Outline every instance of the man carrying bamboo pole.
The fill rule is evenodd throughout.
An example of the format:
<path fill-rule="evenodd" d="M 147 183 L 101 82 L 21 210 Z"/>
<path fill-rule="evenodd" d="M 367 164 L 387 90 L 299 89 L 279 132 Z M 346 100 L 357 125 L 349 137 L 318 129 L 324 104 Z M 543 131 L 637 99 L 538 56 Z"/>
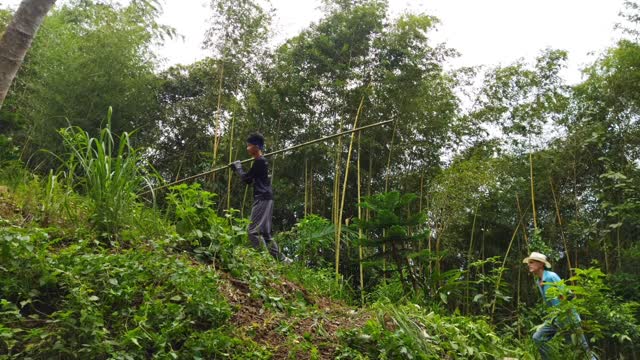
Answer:
<path fill-rule="evenodd" d="M 245 183 L 249 184 L 253 183 L 253 192 L 254 200 L 251 213 L 250 224 L 248 228 L 248 236 L 252 246 L 259 250 L 262 246 L 266 246 L 272 256 L 277 259 L 288 263 L 292 261 L 281 253 L 277 244 L 271 237 L 273 206 L 274 206 L 273 193 L 270 180 L 268 174 L 268 163 L 266 159 L 263 155 L 264 145 L 264 137 L 258 133 L 253 133 L 247 139 L 247 152 L 254 159 L 253 164 L 249 172 L 245 173 L 240 162 L 236 161 L 231 164 L 236 173 Z"/>
<path fill-rule="evenodd" d="M 587 354 L 591 354 L 589 358 L 593 360 L 597 359 L 590 351 L 588 343 L 582 331 L 579 327 L 580 317 L 576 311 L 573 309 L 566 319 L 562 319 L 554 318 L 551 322 L 547 321 L 538 327 L 533 336 L 533 340 L 537 347 L 543 360 L 551 359 L 549 344 L 546 343 L 551 340 L 557 332 L 571 325 L 575 325 L 577 329 L 576 334 L 576 338 Z M 548 297 L 547 290 L 562 279 L 554 272 L 545 269 L 550 269 L 551 265 L 544 254 L 533 252 L 522 262 L 528 264 L 529 272 L 533 274 L 535 278 L 537 286 L 542 296 L 544 303 L 549 307 L 558 306 L 561 299 Z M 568 344 L 572 342 L 572 337 L 570 332 L 565 332 L 565 340 Z"/>

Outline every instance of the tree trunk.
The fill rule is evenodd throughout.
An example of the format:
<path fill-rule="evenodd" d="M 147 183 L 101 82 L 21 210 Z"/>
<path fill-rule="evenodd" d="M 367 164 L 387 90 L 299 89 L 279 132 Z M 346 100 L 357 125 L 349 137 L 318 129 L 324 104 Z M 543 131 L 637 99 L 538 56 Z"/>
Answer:
<path fill-rule="evenodd" d="M 23 0 L 20 5 L 6 31 L 0 40 L 0 108 L 1 108 L 9 89 L 40 26 L 48 12 L 55 2 L 55 0 Z"/>

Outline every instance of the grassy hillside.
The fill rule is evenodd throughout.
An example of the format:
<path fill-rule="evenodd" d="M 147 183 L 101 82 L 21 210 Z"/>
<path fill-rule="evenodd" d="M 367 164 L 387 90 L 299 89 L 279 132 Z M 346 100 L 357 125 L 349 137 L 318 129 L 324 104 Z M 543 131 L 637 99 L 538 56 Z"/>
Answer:
<path fill-rule="evenodd" d="M 4 174 L 4 185 L 0 189 L 0 251 L 1 266 L 0 287 L 0 359 L 30 358 L 135 359 L 143 358 L 212 359 L 230 358 L 237 359 L 393 359 L 494 358 L 525 353 L 500 335 L 483 319 L 444 315 L 409 303 L 393 304 L 381 300 L 366 306 L 354 306 L 353 293 L 344 282 L 336 282 L 330 270 L 311 270 L 301 264 L 281 265 L 266 254 L 248 248 L 245 231 L 246 221 L 233 217 L 221 218 L 203 209 L 204 220 L 205 228 L 185 230 L 184 218 L 176 220 L 175 210 L 163 212 L 137 205 L 130 214 L 130 221 L 118 235 L 99 233 L 91 224 L 91 200 L 65 188 L 54 178 L 42 179 L 17 169 Z M 183 189 L 182 195 L 212 198 L 210 194 L 192 187 Z"/>

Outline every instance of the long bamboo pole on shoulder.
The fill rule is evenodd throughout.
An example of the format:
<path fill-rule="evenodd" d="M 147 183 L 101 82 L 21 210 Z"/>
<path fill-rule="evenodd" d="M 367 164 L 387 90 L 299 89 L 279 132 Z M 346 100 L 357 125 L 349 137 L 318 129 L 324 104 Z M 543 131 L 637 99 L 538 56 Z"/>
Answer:
<path fill-rule="evenodd" d="M 287 148 L 264 154 L 265 157 L 271 156 L 294 150 L 306 146 L 321 142 L 340 136 L 387 124 L 392 122 L 394 120 L 388 120 L 376 123 L 345 131 L 334 134 L 300 144 Z M 189 181 L 217 172 L 226 169 L 230 165 L 224 165 L 205 172 L 181 179 L 146 191 L 138 194 L 139 195 L 145 195 L 180 183 Z M 241 164 L 247 163 L 254 160 L 251 158 L 240 161 Z"/>

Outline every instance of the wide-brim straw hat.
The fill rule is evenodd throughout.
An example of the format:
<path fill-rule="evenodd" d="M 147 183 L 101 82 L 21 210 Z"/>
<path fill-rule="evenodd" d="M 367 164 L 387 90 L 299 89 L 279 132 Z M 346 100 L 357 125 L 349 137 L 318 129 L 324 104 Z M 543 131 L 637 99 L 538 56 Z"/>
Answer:
<path fill-rule="evenodd" d="M 523 263 L 527 263 L 531 260 L 538 261 L 544 263 L 546 268 L 551 268 L 551 264 L 550 263 L 545 255 L 538 252 L 532 252 L 530 255 L 523 260 Z"/>

